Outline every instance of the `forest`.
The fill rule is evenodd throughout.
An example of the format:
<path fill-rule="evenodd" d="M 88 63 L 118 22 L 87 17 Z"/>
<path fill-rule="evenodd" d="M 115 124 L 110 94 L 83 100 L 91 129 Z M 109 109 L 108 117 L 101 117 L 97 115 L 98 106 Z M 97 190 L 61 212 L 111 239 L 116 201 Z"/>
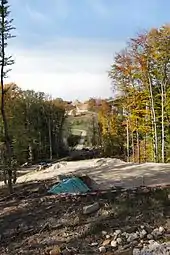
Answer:
<path fill-rule="evenodd" d="M 159 28 L 154 28 L 147 32 L 139 34 L 136 37 L 129 40 L 125 49 L 117 53 L 109 72 L 109 76 L 112 82 L 113 91 L 119 95 L 112 101 L 110 108 L 106 107 L 99 111 L 99 122 L 102 132 L 102 139 L 104 151 L 114 155 L 118 152 L 125 157 L 127 161 L 138 162 L 170 162 L 170 25 L 165 25 Z"/>
<path fill-rule="evenodd" d="M 44 93 L 40 92 L 36 92 L 29 90 L 24 91 L 22 90 L 14 84 L 9 84 L 4 87 L 5 95 L 5 108 L 6 116 L 8 123 L 8 130 L 13 152 L 12 160 L 14 165 L 20 165 L 26 162 L 32 163 L 37 162 L 44 159 L 51 160 L 55 157 L 61 157 L 64 152 L 64 147 L 62 138 L 63 126 L 65 118 L 65 113 L 64 102 L 59 99 L 52 99 Z M 3 135 L 2 120 L 1 121 L 1 162 L 2 166 L 6 165 L 7 156 L 5 147 L 3 139 Z"/>
<path fill-rule="evenodd" d="M 112 90 L 113 98 L 107 99 L 96 99 L 92 98 L 88 100 L 89 110 L 92 114 L 90 121 L 90 134 L 88 134 L 88 143 L 91 147 L 100 149 L 101 155 L 105 157 L 115 157 L 120 158 L 128 162 L 160 162 L 164 163 L 170 161 L 170 47 L 170 25 L 165 25 L 159 28 L 154 28 L 149 31 L 141 33 L 127 42 L 126 47 L 116 54 L 108 74 L 112 83 Z M 12 182 L 16 183 L 16 168 L 26 162 L 31 164 L 39 161 L 57 159 L 67 155 L 68 151 L 64 143 L 65 137 L 68 137 L 69 128 L 67 111 L 70 103 L 60 99 L 54 99 L 50 96 L 42 92 L 37 92 L 30 90 L 23 90 L 15 84 L 5 84 L 5 80 L 11 67 L 14 63 L 12 56 L 6 55 L 6 48 L 8 45 L 8 40 L 14 37 L 12 33 L 14 29 L 12 24 L 13 20 L 9 18 L 10 11 L 10 7 L 7 0 L 2 0 L 0 5 L 1 11 L 0 15 L 1 21 L 0 34 L 1 98 L 0 135 L 1 179 L 8 184 L 10 191 L 12 191 Z"/>
<path fill-rule="evenodd" d="M 113 92 L 117 93 L 116 98 L 99 100 L 92 98 L 88 100 L 89 110 L 96 114 L 90 121 L 91 130 L 90 145 L 96 148 L 100 148 L 101 154 L 106 157 L 117 157 L 127 161 L 142 163 L 143 162 L 170 162 L 170 52 L 170 26 L 167 25 L 160 28 L 151 30 L 132 39 L 127 43 L 127 47 L 120 52 L 116 54 L 113 64 L 109 72 L 109 76 L 112 82 Z M 45 159 L 48 160 L 65 156 L 68 152 L 63 142 L 63 137 L 68 130 L 67 119 L 68 102 L 65 102 L 61 99 L 54 99 L 42 92 L 37 92 L 28 90 L 24 91 L 15 84 L 6 84 L 4 88 L 5 111 L 8 124 L 9 134 L 13 152 L 12 159 L 12 165 L 13 169 L 25 162 L 37 162 Z M 3 132 L 3 122 L 1 119 L 1 169 L 7 166 L 7 156 Z"/>

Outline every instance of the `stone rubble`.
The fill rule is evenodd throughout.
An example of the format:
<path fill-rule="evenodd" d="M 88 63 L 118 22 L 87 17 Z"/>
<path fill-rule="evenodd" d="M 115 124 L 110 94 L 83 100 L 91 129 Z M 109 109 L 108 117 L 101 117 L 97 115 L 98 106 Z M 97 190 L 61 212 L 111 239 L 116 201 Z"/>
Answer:
<path fill-rule="evenodd" d="M 105 253 L 111 251 L 117 252 L 114 254 L 123 254 L 144 255 L 170 255 L 170 242 L 165 242 L 166 232 L 165 228 L 162 226 L 159 227 L 154 229 L 143 226 L 140 226 L 136 232 L 129 233 L 127 232 L 122 232 L 120 229 L 116 230 L 112 233 L 107 233 L 106 231 L 102 231 L 102 236 L 106 239 L 102 241 L 101 246 L 98 246 L 98 251 L 101 253 Z"/>
<path fill-rule="evenodd" d="M 150 243 L 142 248 L 142 250 L 139 250 L 138 253 L 135 253 L 133 250 L 133 255 L 170 255 L 170 242 L 164 243 L 159 243 L 153 240 L 150 240 L 154 242 Z"/>

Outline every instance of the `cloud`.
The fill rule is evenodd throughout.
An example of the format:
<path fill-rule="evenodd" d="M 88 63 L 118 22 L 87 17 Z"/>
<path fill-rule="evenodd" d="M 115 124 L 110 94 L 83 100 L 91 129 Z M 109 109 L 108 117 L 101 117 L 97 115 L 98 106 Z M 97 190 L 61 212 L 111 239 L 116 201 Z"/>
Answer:
<path fill-rule="evenodd" d="M 70 5 L 68 1 L 69 0 L 52 0 L 54 5 L 54 9 L 56 17 L 61 20 L 61 19 L 64 20 L 67 18 L 70 10 Z"/>
<path fill-rule="evenodd" d="M 89 5 L 94 12 L 101 17 L 107 18 L 110 13 L 110 11 L 109 7 L 105 1 L 101 0 L 96 0 L 90 1 L 92 0 L 87 0 L 88 5 Z"/>
<path fill-rule="evenodd" d="M 47 22 L 48 20 L 47 15 L 46 17 L 44 13 L 43 15 L 43 13 L 31 8 L 27 3 L 25 7 L 27 14 L 28 14 L 30 19 L 31 19 L 35 22 L 41 22 L 39 23 L 43 22 Z"/>
<path fill-rule="evenodd" d="M 51 21 L 51 22 L 55 20 L 55 18 L 60 21 L 65 20 L 68 16 L 70 8 L 70 6 L 68 2 L 68 0 L 50 0 L 50 5 L 41 0 L 37 0 L 36 5 L 30 2 L 25 4 L 23 8 L 24 8 L 31 19 L 36 22 L 47 22 Z"/>
<path fill-rule="evenodd" d="M 119 50 L 124 46 L 124 42 L 115 42 L 92 40 L 94 41 L 72 39 L 68 39 L 59 39 L 52 43 L 46 43 L 37 49 L 38 48 L 26 49 L 17 48 L 10 49 L 10 53 L 15 52 L 15 56 L 16 64 L 15 64 L 8 80 L 16 83 L 24 89 L 33 89 L 37 91 L 43 91 L 50 94 L 55 97 L 61 97 L 65 99 L 72 100 L 77 98 L 83 100 L 84 100 L 90 97 L 107 97 L 111 95 L 111 83 L 108 77 L 107 73 L 113 60 L 113 56 L 114 52 Z"/>
<path fill-rule="evenodd" d="M 144 1 L 138 0 L 127 0 L 129 1 L 121 0 L 106 0 L 108 1 L 102 0 L 87 0 L 88 5 L 97 17 L 102 18 L 106 20 L 110 20 L 116 24 L 120 26 L 120 24 L 128 25 L 132 26 L 133 22 L 137 23 L 138 26 L 142 26 L 146 24 L 146 21 L 155 20 L 157 20 L 160 15 L 161 0 L 142 0 Z"/>

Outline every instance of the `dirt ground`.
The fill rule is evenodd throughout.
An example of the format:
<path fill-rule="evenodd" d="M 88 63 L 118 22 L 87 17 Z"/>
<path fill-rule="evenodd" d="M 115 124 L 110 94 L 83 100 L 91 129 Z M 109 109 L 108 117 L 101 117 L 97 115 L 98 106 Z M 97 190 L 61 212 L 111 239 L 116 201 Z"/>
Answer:
<path fill-rule="evenodd" d="M 111 158 L 101 159 L 94 159 L 77 161 L 56 163 L 51 167 L 42 171 L 30 171 L 30 173 L 20 176 L 17 180 L 18 183 L 21 183 L 38 180 L 44 180 L 54 178 L 60 174 L 65 174 L 71 173 L 79 174 L 79 173 L 88 175 L 93 179 L 100 185 L 101 189 L 109 189 L 114 186 L 120 186 L 128 188 L 134 187 L 138 187 L 142 185 L 150 186 L 161 185 L 165 185 L 170 184 L 170 164 L 152 163 L 137 164 L 133 163 L 127 163 L 122 161 L 118 159 Z"/>
<path fill-rule="evenodd" d="M 99 254 L 98 249 L 89 245 L 93 242 L 101 243 L 102 239 L 102 231 L 105 230 L 109 233 L 116 229 L 121 229 L 125 231 L 137 229 L 141 224 L 151 228 L 161 225 L 170 228 L 170 203 L 168 197 L 169 189 L 151 190 L 148 187 L 143 190 L 121 192 L 117 191 L 113 193 L 109 192 L 105 194 L 88 195 L 83 197 L 78 196 L 73 198 L 61 198 L 54 195 L 47 194 L 47 190 L 51 187 L 55 180 L 35 182 L 24 184 L 18 184 L 15 189 L 15 195 L 8 196 L 6 190 L 3 188 L 0 189 L 0 255 L 7 255 L 21 254 L 33 255 L 42 254 L 48 255 L 52 249 L 58 246 L 64 251 L 71 251 L 66 254 Z M 83 206 L 94 203 L 96 200 L 101 205 L 99 210 L 87 216 L 82 213 Z M 109 255 L 117 253 L 110 252 Z"/>

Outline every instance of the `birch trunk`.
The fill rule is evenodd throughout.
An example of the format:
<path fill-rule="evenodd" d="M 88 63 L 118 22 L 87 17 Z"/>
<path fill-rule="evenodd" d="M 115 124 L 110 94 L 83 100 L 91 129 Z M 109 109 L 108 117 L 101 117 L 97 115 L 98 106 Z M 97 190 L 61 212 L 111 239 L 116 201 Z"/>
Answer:
<path fill-rule="evenodd" d="M 153 143 L 154 147 L 154 161 L 157 162 L 158 162 L 158 139 L 157 130 L 156 115 L 154 105 L 154 100 L 153 96 L 152 83 L 151 77 L 149 71 L 149 67 L 148 69 L 148 76 L 149 86 L 150 100 L 151 106 L 151 110 L 152 118 L 151 116 L 152 122 L 152 123 L 154 135 L 153 137 L 154 137 Z"/>
<path fill-rule="evenodd" d="M 132 132 L 132 152 L 133 158 L 133 162 L 135 162 L 135 154 L 134 141 L 134 132 Z"/>
<path fill-rule="evenodd" d="M 130 149 L 129 142 L 129 121 L 127 118 L 127 128 L 126 126 L 127 132 L 127 162 L 131 161 L 130 160 L 130 156 L 129 147 Z"/>
<path fill-rule="evenodd" d="M 51 131 L 52 133 L 51 128 L 51 122 L 50 117 L 48 123 L 49 137 L 49 150 L 50 152 L 49 157 L 51 161 L 53 156 L 52 145 L 52 138 Z"/>
<path fill-rule="evenodd" d="M 29 161 L 32 165 L 33 159 L 33 150 L 31 142 L 30 141 L 28 148 L 29 157 Z"/>
<path fill-rule="evenodd" d="M 161 121 L 162 131 L 161 129 L 162 137 L 162 149 L 161 147 L 162 151 L 161 149 L 162 155 L 162 163 L 166 162 L 165 161 L 164 154 L 165 156 L 165 137 L 164 122 L 164 86 L 161 82 Z"/>
<path fill-rule="evenodd" d="M 144 162 L 147 162 L 146 158 L 147 160 L 147 153 L 146 155 L 147 147 L 147 133 L 145 133 L 144 140 Z"/>
<path fill-rule="evenodd" d="M 136 132 L 137 142 L 137 158 L 139 164 L 140 162 L 140 144 L 139 135 L 138 128 Z"/>

